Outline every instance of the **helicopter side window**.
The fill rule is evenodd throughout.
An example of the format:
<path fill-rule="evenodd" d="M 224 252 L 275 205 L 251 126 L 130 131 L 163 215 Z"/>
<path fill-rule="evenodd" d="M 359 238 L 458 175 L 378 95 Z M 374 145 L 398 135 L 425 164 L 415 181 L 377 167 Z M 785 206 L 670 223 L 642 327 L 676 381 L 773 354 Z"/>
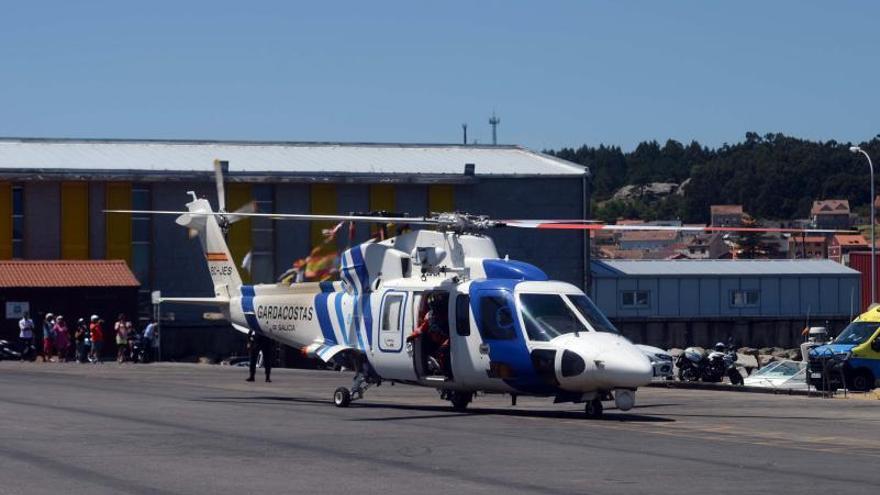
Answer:
<path fill-rule="evenodd" d="M 484 296 L 480 298 L 480 308 L 481 318 L 479 330 L 481 335 L 484 339 L 497 340 L 509 340 L 515 338 L 514 321 L 512 312 L 506 298 L 499 296 Z"/>
<path fill-rule="evenodd" d="M 456 298 L 456 332 L 461 336 L 470 336 L 470 297 L 465 294 L 459 294 Z"/>
<path fill-rule="evenodd" d="M 381 324 L 381 330 L 383 331 L 400 332 L 400 318 L 404 297 L 402 294 L 389 294 L 386 299 L 383 310 Z"/>

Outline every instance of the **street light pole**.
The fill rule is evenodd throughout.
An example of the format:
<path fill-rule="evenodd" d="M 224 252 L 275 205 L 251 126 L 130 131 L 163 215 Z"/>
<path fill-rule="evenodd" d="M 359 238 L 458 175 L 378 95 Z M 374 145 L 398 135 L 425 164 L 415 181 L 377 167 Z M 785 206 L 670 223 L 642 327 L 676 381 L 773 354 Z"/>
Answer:
<path fill-rule="evenodd" d="M 877 302 L 876 295 L 876 269 L 875 223 L 875 208 L 874 204 L 875 198 L 874 170 L 871 158 L 868 153 L 857 146 L 850 147 L 851 152 L 863 154 L 868 160 L 870 172 L 870 203 L 871 257 L 871 303 Z"/>

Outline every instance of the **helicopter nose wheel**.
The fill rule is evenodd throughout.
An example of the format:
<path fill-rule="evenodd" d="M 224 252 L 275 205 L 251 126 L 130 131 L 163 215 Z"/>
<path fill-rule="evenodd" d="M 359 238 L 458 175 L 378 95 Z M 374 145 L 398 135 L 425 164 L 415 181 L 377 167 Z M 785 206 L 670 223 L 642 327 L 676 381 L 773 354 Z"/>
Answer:
<path fill-rule="evenodd" d="M 603 414 L 603 406 L 601 401 L 599 398 L 595 398 L 595 399 L 588 401 L 585 406 L 585 414 L 588 419 L 600 419 Z"/>
<path fill-rule="evenodd" d="M 349 406 L 351 402 L 351 393 L 346 387 L 340 387 L 335 390 L 334 395 L 334 403 L 336 407 L 344 408 Z"/>

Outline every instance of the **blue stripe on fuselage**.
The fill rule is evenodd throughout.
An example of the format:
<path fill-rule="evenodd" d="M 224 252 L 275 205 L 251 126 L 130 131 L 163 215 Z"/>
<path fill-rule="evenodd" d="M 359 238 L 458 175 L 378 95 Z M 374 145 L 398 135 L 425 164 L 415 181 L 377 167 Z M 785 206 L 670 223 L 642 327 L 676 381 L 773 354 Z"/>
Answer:
<path fill-rule="evenodd" d="M 340 292 L 335 294 L 335 308 L 337 319 L 338 324 L 343 341 L 345 345 L 349 345 L 347 331 L 344 320 L 342 304 L 342 298 L 344 297 L 344 293 Z"/>
<path fill-rule="evenodd" d="M 329 313 L 327 300 L 330 294 L 331 293 L 320 293 L 315 295 L 314 303 L 318 318 L 318 322 L 321 329 L 325 345 L 333 345 L 337 344 L 334 333 Z"/>
<path fill-rule="evenodd" d="M 254 312 L 254 303 L 255 291 L 253 286 L 243 285 L 241 287 L 241 298 L 242 310 L 247 322 L 249 328 L 257 332 L 262 333 L 258 320 Z"/>

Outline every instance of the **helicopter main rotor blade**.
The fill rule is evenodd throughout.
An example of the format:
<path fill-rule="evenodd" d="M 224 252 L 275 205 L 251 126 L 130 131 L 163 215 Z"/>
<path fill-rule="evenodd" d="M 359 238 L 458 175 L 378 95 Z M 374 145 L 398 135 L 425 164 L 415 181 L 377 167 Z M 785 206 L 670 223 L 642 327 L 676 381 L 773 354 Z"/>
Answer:
<path fill-rule="evenodd" d="M 179 215 L 186 214 L 194 216 L 210 216 L 225 217 L 235 216 L 247 218 L 265 218 L 279 220 L 324 221 L 347 221 L 373 223 L 422 224 L 429 225 L 435 225 L 439 223 L 437 220 L 423 217 L 390 217 L 376 216 L 342 215 L 297 214 L 275 213 L 238 213 L 230 214 L 218 212 L 202 212 L 155 210 L 104 210 L 105 213 L 149 214 L 158 215 Z"/>
<path fill-rule="evenodd" d="M 224 179 L 221 162 L 220 160 L 214 160 L 215 183 L 217 191 L 218 202 L 219 210 L 224 212 L 226 208 Z"/>
<path fill-rule="evenodd" d="M 851 230 L 820 229 L 812 228 L 801 229 L 795 228 L 747 227 L 684 226 L 627 225 L 586 223 L 590 220 L 556 221 L 532 220 L 508 220 L 501 222 L 504 226 L 516 228 L 563 230 L 616 231 L 662 231 L 685 232 L 747 232 L 760 233 L 823 234 L 852 234 L 858 232 Z"/>

